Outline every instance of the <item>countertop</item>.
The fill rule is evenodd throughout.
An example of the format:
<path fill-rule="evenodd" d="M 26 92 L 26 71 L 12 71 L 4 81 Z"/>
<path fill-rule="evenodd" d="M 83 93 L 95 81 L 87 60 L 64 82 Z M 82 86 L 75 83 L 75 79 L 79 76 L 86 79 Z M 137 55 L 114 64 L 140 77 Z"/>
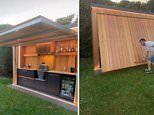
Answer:
<path fill-rule="evenodd" d="M 53 73 L 61 74 L 74 75 L 78 75 L 75 73 L 66 72 L 58 71 L 51 70 L 46 72 Z"/>
<path fill-rule="evenodd" d="M 30 70 L 37 70 L 39 69 L 31 68 L 17 68 L 19 69 Z"/>
<path fill-rule="evenodd" d="M 62 74 L 71 75 L 77 75 L 77 73 L 73 73 L 69 72 L 59 71 L 50 70 L 45 72 L 52 73 Z M 27 68 L 17 68 L 19 69 L 32 70 L 37 70 L 39 69 L 29 68 L 31 69 Z"/>

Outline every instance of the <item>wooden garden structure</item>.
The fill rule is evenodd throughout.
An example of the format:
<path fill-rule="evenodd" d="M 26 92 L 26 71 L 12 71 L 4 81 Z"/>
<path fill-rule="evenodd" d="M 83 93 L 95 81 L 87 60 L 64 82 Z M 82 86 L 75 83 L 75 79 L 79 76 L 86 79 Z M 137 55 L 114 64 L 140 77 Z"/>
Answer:
<path fill-rule="evenodd" d="M 77 83 L 78 79 L 77 75 L 78 67 L 78 44 L 77 29 L 73 30 L 62 25 L 56 23 L 42 16 L 39 16 L 32 19 L 15 26 L 7 30 L 0 32 L 0 46 L 7 46 L 12 47 L 13 55 L 13 86 L 19 86 L 30 89 L 34 90 L 36 92 L 40 92 L 49 96 L 53 96 L 59 99 L 70 102 L 76 108 L 78 103 L 77 92 Z M 38 79 L 38 70 L 41 63 L 45 63 L 48 69 L 44 74 L 44 79 Z"/>
<path fill-rule="evenodd" d="M 143 64 L 147 63 L 142 59 L 145 57 L 145 49 L 140 45 L 139 40 L 142 37 L 148 40 L 154 41 L 154 15 L 150 13 L 132 11 L 130 10 L 112 7 L 104 6 L 96 4 L 92 4 L 91 10 L 92 16 L 92 23 L 93 45 L 93 60 L 94 70 L 100 70 L 101 68 L 102 72 L 104 72 L 121 69 L 124 68 L 131 67 Z"/>

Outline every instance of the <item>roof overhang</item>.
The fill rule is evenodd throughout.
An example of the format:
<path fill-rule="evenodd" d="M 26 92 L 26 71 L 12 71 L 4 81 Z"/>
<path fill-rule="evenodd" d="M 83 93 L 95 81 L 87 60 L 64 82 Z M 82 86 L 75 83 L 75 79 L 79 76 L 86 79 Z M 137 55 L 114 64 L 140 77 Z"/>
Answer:
<path fill-rule="evenodd" d="M 39 16 L 32 19 L 15 26 L 7 30 L 0 32 L 0 46 L 6 46 L 21 45 L 35 43 L 43 42 L 53 40 L 71 39 L 76 39 L 77 37 L 77 33 L 72 31 L 71 29 L 67 28 L 66 28 L 62 25 L 56 23 L 42 16 Z"/>

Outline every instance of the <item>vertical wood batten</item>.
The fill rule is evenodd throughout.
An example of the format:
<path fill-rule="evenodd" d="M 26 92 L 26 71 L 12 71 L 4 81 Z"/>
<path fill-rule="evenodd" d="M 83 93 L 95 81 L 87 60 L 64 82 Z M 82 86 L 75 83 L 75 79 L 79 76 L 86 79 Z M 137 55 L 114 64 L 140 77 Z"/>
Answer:
<path fill-rule="evenodd" d="M 14 46 L 12 47 L 13 53 L 13 84 L 16 85 L 17 83 L 17 62 L 16 61 L 17 53 L 16 49 L 17 51 L 16 46 Z"/>
<path fill-rule="evenodd" d="M 77 75 L 76 80 L 75 92 L 74 96 L 75 94 L 74 98 L 74 102 L 75 106 L 78 106 L 78 77 Z"/>
<path fill-rule="evenodd" d="M 92 37 L 93 35 L 92 39 L 93 37 L 92 41 L 93 53 L 93 66 L 94 70 L 98 70 L 100 67 L 99 68 L 100 63 L 99 58 L 99 44 L 97 30 L 97 21 L 96 14 L 97 16 L 96 11 L 96 10 L 92 8 L 91 10 L 92 12 Z"/>
<path fill-rule="evenodd" d="M 21 66 L 21 46 L 18 46 L 18 68 L 22 67 Z"/>

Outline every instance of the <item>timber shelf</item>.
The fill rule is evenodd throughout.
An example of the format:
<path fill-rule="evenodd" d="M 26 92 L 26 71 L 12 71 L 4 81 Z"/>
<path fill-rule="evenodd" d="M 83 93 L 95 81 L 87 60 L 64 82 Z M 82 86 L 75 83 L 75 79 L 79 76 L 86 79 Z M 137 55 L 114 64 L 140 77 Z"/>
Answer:
<path fill-rule="evenodd" d="M 77 56 L 79 54 L 76 52 L 67 52 L 65 53 L 60 53 L 54 54 L 57 56 Z"/>
<path fill-rule="evenodd" d="M 22 56 L 27 57 L 34 57 L 39 55 L 37 54 L 25 54 Z"/>

